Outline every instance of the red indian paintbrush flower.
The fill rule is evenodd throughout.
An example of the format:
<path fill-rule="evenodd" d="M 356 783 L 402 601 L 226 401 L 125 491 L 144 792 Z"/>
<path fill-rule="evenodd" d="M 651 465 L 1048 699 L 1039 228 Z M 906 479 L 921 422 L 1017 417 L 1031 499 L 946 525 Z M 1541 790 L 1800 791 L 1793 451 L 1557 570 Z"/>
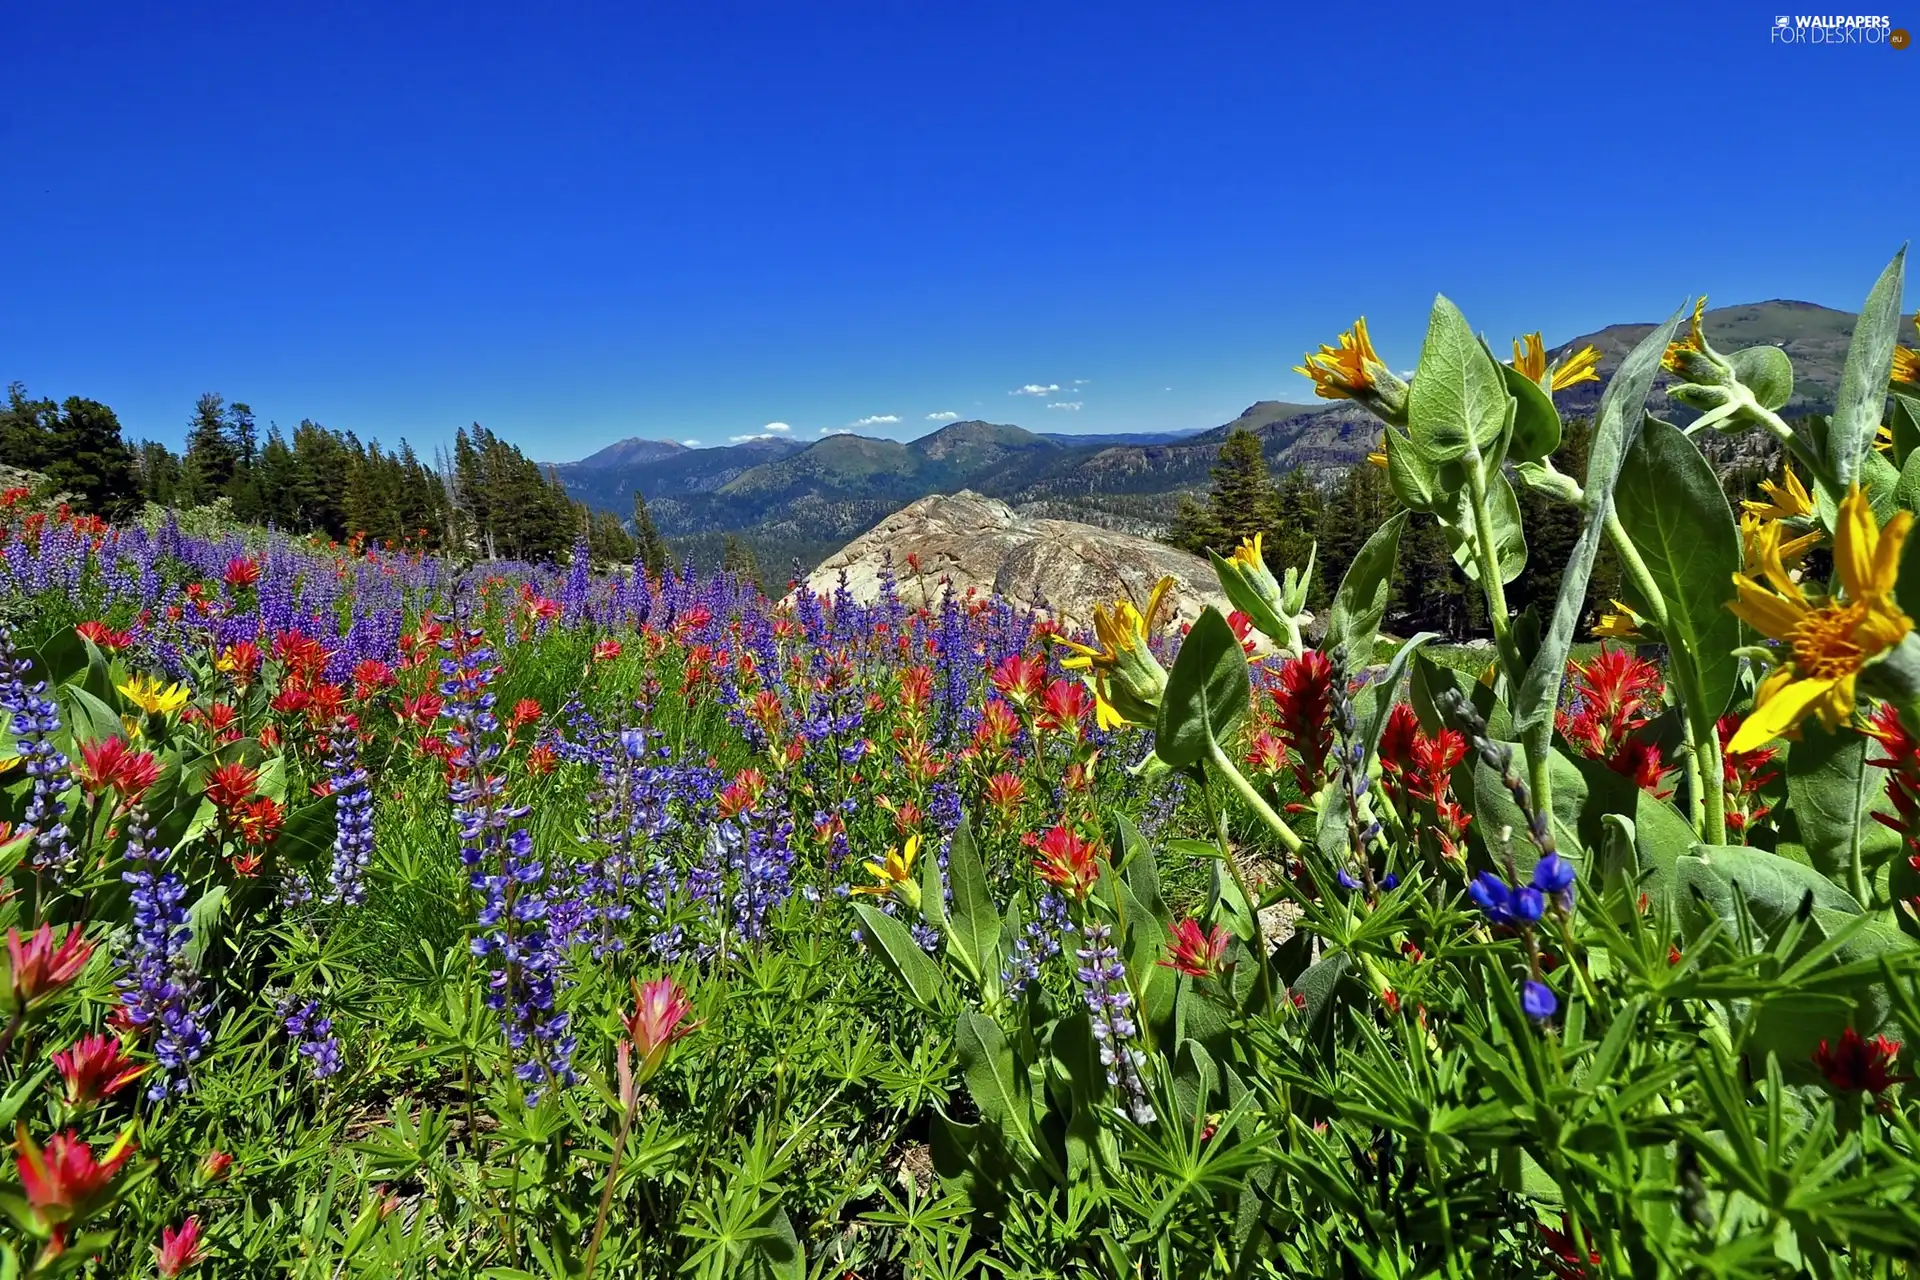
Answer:
<path fill-rule="evenodd" d="M 1847 1028 L 1837 1046 L 1823 1039 L 1812 1055 L 1815 1064 L 1832 1087 L 1843 1092 L 1868 1092 L 1876 1095 L 1909 1078 L 1894 1073 L 1900 1046 L 1882 1035 L 1866 1041 L 1852 1028 Z"/>
<path fill-rule="evenodd" d="M 374 659 L 364 659 L 355 665 L 352 674 L 355 698 L 364 701 L 395 683 L 395 677 L 389 665 Z"/>
<path fill-rule="evenodd" d="M 8 989 L 14 1010 L 36 1007 L 68 984 L 83 971 L 92 954 L 93 946 L 84 939 L 82 925 L 72 925 L 58 947 L 54 946 L 52 925 L 44 923 L 25 940 L 15 929 L 9 928 L 6 939 L 9 967 Z"/>
<path fill-rule="evenodd" d="M 244 843 L 259 848 L 271 843 L 278 833 L 284 821 L 285 812 L 280 804 L 268 797 L 261 796 L 237 807 L 232 814 L 234 823 Z"/>
<path fill-rule="evenodd" d="M 629 1040 L 640 1059 L 638 1078 L 643 1081 L 654 1073 L 662 1063 L 670 1047 L 696 1030 L 702 1023 L 688 1020 L 692 1005 L 683 989 L 670 977 L 661 977 L 643 984 L 635 981 L 632 988 L 635 999 L 634 1010 L 624 1021 Z"/>
<path fill-rule="evenodd" d="M 992 687 L 1007 700 L 1018 706 L 1024 706 L 1045 687 L 1046 679 L 1046 667 L 1042 658 L 1026 655 L 1009 655 L 997 664 L 989 677 Z"/>
<path fill-rule="evenodd" d="M 1217 973 L 1230 938 L 1224 927 L 1217 925 L 1204 932 L 1198 920 L 1186 917 L 1173 928 L 1173 942 L 1167 959 L 1159 962 L 1162 967 L 1167 967 L 1187 976 L 1199 978 L 1210 977 Z"/>
<path fill-rule="evenodd" d="M 1655 719 L 1665 684 L 1658 666 L 1622 648 L 1608 646 L 1585 662 L 1570 663 L 1567 671 L 1571 707 L 1557 713 L 1557 728 L 1586 757 L 1604 762 L 1614 771 L 1634 779 L 1641 788 L 1657 793 L 1667 769 L 1657 745 L 1640 735 Z"/>
<path fill-rule="evenodd" d="M 203 1260 L 206 1256 L 201 1239 L 201 1227 L 197 1216 L 189 1216 L 176 1228 L 163 1228 L 160 1243 L 154 1247 L 156 1266 L 160 1276 L 169 1278 L 178 1276 Z"/>
<path fill-rule="evenodd" d="M 1076 899 L 1084 899 L 1098 881 L 1103 850 L 1096 841 L 1086 840 L 1066 825 L 1056 825 L 1037 839 L 1036 846 L 1038 853 L 1032 865 L 1041 877 Z"/>
<path fill-rule="evenodd" d="M 982 709 L 981 720 L 974 733 L 974 744 L 984 752 L 1002 752 L 1014 741 L 1020 730 L 1019 716 L 1008 703 L 997 698 L 990 698 Z"/>
<path fill-rule="evenodd" d="M 1294 774 L 1303 799 L 1312 797 L 1325 779 L 1325 764 L 1332 745 L 1332 685 L 1335 673 L 1330 659 L 1315 649 L 1281 661 L 1271 694 L 1276 707 L 1279 736 L 1292 753 Z M 1297 802 L 1288 804 L 1289 813 L 1302 810 L 1306 806 Z"/>
<path fill-rule="evenodd" d="M 41 1225 L 58 1229 L 92 1207 L 133 1154 L 133 1124 L 129 1124 L 98 1159 L 74 1130 L 52 1136 L 43 1149 L 34 1141 L 23 1122 L 16 1122 L 17 1153 L 16 1164 L 30 1212 Z"/>
<path fill-rule="evenodd" d="M 989 806 L 1004 817 L 1011 817 L 1018 809 L 1025 795 L 1025 783 L 1018 774 L 1003 771 L 989 778 L 985 787 L 985 797 Z"/>
<path fill-rule="evenodd" d="M 1039 723 L 1043 729 L 1077 735 L 1094 708 L 1092 695 L 1083 681 L 1064 679 L 1051 680 L 1046 689 L 1042 701 Z"/>
<path fill-rule="evenodd" d="M 257 561 L 247 557 L 233 557 L 226 565 L 222 579 L 228 587 L 235 590 L 250 588 L 256 585 L 261 575 L 261 567 Z"/>
<path fill-rule="evenodd" d="M 622 643 L 615 639 L 606 639 L 596 643 L 592 652 L 593 660 L 599 662 L 610 661 L 619 657 L 622 652 Z"/>
<path fill-rule="evenodd" d="M 259 778 L 258 770 L 248 767 L 243 761 L 233 761 L 219 766 L 209 773 L 205 789 L 206 797 L 222 812 L 234 810 L 255 795 Z"/>
<path fill-rule="evenodd" d="M 133 637 L 129 631 L 112 628 L 100 621 L 92 620 L 77 624 L 75 629 L 78 634 L 111 655 L 129 647 L 133 644 Z"/>
<path fill-rule="evenodd" d="M 132 751 L 125 739 L 116 736 L 81 744 L 82 763 L 75 774 L 87 791 L 97 794 L 109 790 L 115 791 L 128 803 L 135 801 L 158 780 L 160 769 L 158 761 L 151 753 Z"/>
<path fill-rule="evenodd" d="M 147 1069 L 126 1055 L 121 1041 L 115 1037 L 92 1035 L 82 1037 L 66 1050 L 54 1053 L 51 1058 L 67 1086 L 67 1100 L 70 1106 L 90 1105 L 114 1094 L 141 1076 Z"/>
<path fill-rule="evenodd" d="M 231 1153 L 216 1148 L 210 1150 L 203 1156 L 199 1170 L 203 1179 L 209 1182 L 223 1182 L 230 1174 L 233 1162 Z"/>

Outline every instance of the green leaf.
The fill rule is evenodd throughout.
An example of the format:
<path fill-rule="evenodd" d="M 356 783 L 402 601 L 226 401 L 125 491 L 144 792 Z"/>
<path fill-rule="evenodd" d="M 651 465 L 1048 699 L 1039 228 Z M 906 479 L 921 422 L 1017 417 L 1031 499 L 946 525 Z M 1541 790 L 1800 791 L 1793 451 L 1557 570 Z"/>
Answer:
<path fill-rule="evenodd" d="M 90 742 L 125 735 L 120 715 L 99 698 L 78 684 L 68 684 L 58 689 L 58 694 L 69 702 L 67 721 L 77 741 Z"/>
<path fill-rule="evenodd" d="M 905 925 L 869 904 L 862 903 L 854 905 L 867 936 L 878 945 L 877 953 L 885 966 L 904 982 L 915 1004 L 931 1013 L 939 1010 L 946 987 L 946 980 L 931 958 L 926 955 Z"/>
<path fill-rule="evenodd" d="M 1162 891 L 1156 857 L 1152 847 L 1124 812 L 1116 812 L 1114 819 L 1118 835 L 1117 844 L 1124 852 L 1122 871 L 1124 882 L 1151 916 L 1163 929 L 1171 927 L 1174 918 Z M 1217 856 L 1217 850 L 1207 846 L 1207 857 Z"/>
<path fill-rule="evenodd" d="M 1375 752 L 1394 703 L 1397 690 L 1402 676 L 1424 646 L 1440 637 L 1438 633 L 1422 631 L 1399 646 L 1384 672 L 1370 683 L 1367 693 L 1372 697 L 1371 714 L 1365 727 L 1363 771 Z"/>
<path fill-rule="evenodd" d="M 1409 437 L 1391 425 L 1384 427 L 1383 450 L 1386 454 L 1389 485 L 1397 499 L 1410 510 L 1426 512 L 1431 510 L 1443 488 L 1439 468 L 1425 456 Z"/>
<path fill-rule="evenodd" d="M 1803 726 L 1801 738 L 1790 746 L 1786 763 L 1787 809 L 1797 824 L 1800 839 L 1817 871 L 1840 882 L 1848 876 L 1856 858 L 1865 866 L 1874 866 L 1890 857 L 1900 846 L 1900 836 L 1868 816 L 1886 786 L 1885 772 L 1869 764 L 1870 738 L 1855 732 L 1830 733 L 1812 720 Z"/>
<path fill-rule="evenodd" d="M 1399 540 L 1409 518 L 1405 511 L 1395 514 L 1370 536 L 1346 572 L 1334 599 L 1322 648 L 1328 653 L 1344 648 L 1348 665 L 1355 669 L 1368 665 L 1390 594 Z"/>
<path fill-rule="evenodd" d="M 1735 351 L 1728 359 L 1739 381 L 1751 390 L 1758 401 L 1767 409 L 1777 411 L 1787 404 L 1792 394 L 1794 375 L 1792 361 L 1783 350 L 1770 344 Z"/>
<path fill-rule="evenodd" d="M 1843 488 L 1857 479 L 1883 417 L 1893 354 L 1901 322 L 1905 247 L 1887 265 L 1863 306 L 1850 343 L 1828 432 L 1828 455 L 1837 483 Z"/>
<path fill-rule="evenodd" d="M 999 981 L 1001 920 L 988 883 L 987 876 L 967 821 L 964 817 L 951 838 L 948 853 L 948 874 L 951 882 L 952 902 L 947 939 L 949 948 L 982 989 Z"/>
<path fill-rule="evenodd" d="M 957 1026 L 956 1051 L 969 1094 L 984 1119 L 991 1122 L 1029 1154 L 1036 1157 L 1040 1155 L 1035 1139 L 1028 1092 L 1024 1075 L 1017 1067 L 1003 1032 L 995 1022 L 972 1009 L 962 1011 Z"/>
<path fill-rule="evenodd" d="M 1214 606 L 1206 607 L 1183 641 L 1162 697 L 1154 751 L 1169 767 L 1184 768 L 1207 756 L 1211 742 L 1228 743 L 1232 728 L 1248 709 L 1250 679 L 1245 654 L 1227 621 Z"/>
<path fill-rule="evenodd" d="M 1907 452 L 1895 489 L 1896 501 L 1900 507 L 1910 512 L 1920 512 L 1920 449 Z"/>
<path fill-rule="evenodd" d="M 1733 652 L 1740 644 L 1739 621 L 1726 605 L 1733 595 L 1732 579 L 1742 565 L 1740 540 L 1730 507 L 1714 469 L 1690 438 L 1673 426 L 1650 421 L 1629 449 L 1614 494 L 1623 526 L 1664 600 L 1670 665 L 1680 673 L 1682 688 L 1690 697 L 1697 691 L 1700 706 L 1687 709 L 1696 724 L 1710 724 L 1728 708 L 1739 678 L 1739 663 Z"/>
<path fill-rule="evenodd" d="M 1889 424 L 1893 439 L 1893 461 L 1902 468 L 1920 446 L 1920 397 L 1895 391 L 1891 396 L 1892 403 Z"/>
<path fill-rule="evenodd" d="M 227 896 L 227 888 L 216 885 L 205 892 L 188 911 L 190 936 L 185 945 L 184 954 L 188 967 L 200 972 L 205 954 L 217 931 Z"/>
<path fill-rule="evenodd" d="M 1408 401 L 1409 433 L 1428 460 L 1438 463 L 1457 459 L 1471 452 L 1484 454 L 1493 447 L 1505 431 L 1514 406 L 1498 367 L 1456 306 L 1443 295 L 1436 297 Z"/>
<path fill-rule="evenodd" d="M 1488 514 L 1493 530 L 1495 550 L 1503 584 L 1514 582 L 1526 568 L 1527 552 L 1523 522 L 1516 494 L 1504 473 L 1491 476 L 1488 486 Z M 1433 514 L 1440 523 L 1453 557 L 1469 580 L 1478 583 L 1480 576 L 1480 565 L 1474 549 L 1474 526 L 1467 494 L 1463 489 L 1436 503 Z"/>
<path fill-rule="evenodd" d="M 1614 499 L 1614 490 L 1628 450 L 1640 433 L 1647 399 L 1668 343 L 1685 312 L 1684 306 L 1634 348 L 1615 372 L 1603 391 L 1590 448 L 1583 495 L 1587 508 L 1582 528 L 1562 575 L 1559 596 L 1542 637 L 1540 648 L 1515 693 L 1513 710 L 1516 725 L 1524 734 L 1550 722 L 1557 707 L 1567 659 L 1578 623 L 1585 610 L 1589 584 Z"/>
<path fill-rule="evenodd" d="M 1549 457 L 1560 447 L 1563 425 L 1550 394 L 1536 382 L 1514 367 L 1496 360 L 1495 366 L 1500 372 L 1507 390 L 1513 397 L 1516 405 L 1510 454 L 1519 460 L 1535 462 Z"/>
<path fill-rule="evenodd" d="M 1277 638 L 1287 634 L 1287 627 L 1268 599 L 1249 582 L 1245 572 L 1240 566 L 1209 549 L 1207 553 L 1223 592 L 1236 609 L 1248 615 L 1256 629 L 1270 638 Z"/>
<path fill-rule="evenodd" d="M 1735 930 L 1734 885 L 1738 885 L 1758 926 L 1771 932 L 1798 911 L 1810 894 L 1816 908 L 1859 915 L 1863 908 L 1854 898 L 1815 870 L 1767 851 L 1741 846 L 1701 846 L 1677 861 L 1678 877 L 1699 925 L 1716 918 L 1731 932 Z"/>

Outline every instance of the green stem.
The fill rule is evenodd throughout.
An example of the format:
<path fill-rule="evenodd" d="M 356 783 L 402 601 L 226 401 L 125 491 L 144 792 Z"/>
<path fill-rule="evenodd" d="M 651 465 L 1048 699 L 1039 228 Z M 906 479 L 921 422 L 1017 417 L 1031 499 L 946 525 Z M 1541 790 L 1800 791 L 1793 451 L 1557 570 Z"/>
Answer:
<path fill-rule="evenodd" d="M 1467 461 L 1468 496 L 1479 576 L 1497 649 L 1511 689 L 1517 691 L 1527 671 L 1511 632 L 1511 615 L 1506 598 L 1488 496 L 1486 465 L 1476 449 L 1471 447 Z M 1544 811 L 1551 811 L 1551 722 L 1543 732 L 1529 731 L 1522 742 L 1527 759 L 1530 786 L 1535 802 Z"/>
<path fill-rule="evenodd" d="M 1299 854 L 1305 844 L 1284 819 L 1272 808 L 1238 769 L 1217 742 L 1209 740 L 1208 749 L 1209 759 L 1239 797 L 1248 805 L 1267 827 L 1277 835 L 1290 853 Z"/>
<path fill-rule="evenodd" d="M 1267 1015 L 1271 1017 L 1275 1008 L 1270 971 L 1270 959 L 1265 942 L 1259 907 L 1248 886 L 1230 844 L 1225 810 L 1214 802 L 1211 788 L 1203 782 L 1202 792 L 1205 803 L 1214 820 L 1217 844 L 1221 855 L 1237 888 L 1248 907 L 1253 934 L 1253 950 L 1257 965 L 1256 988 Z"/>
<path fill-rule="evenodd" d="M 1670 665 L 1669 673 L 1678 684 L 1689 745 L 1688 774 L 1693 824 L 1698 835 L 1707 844 L 1726 844 L 1724 775 L 1716 722 L 1705 714 L 1702 694 L 1693 681 L 1691 668 L 1686 664 Z M 1670 619 L 1664 596 L 1615 511 L 1609 511 L 1605 529 L 1625 572 L 1648 609 L 1648 619 L 1671 645 Z"/>

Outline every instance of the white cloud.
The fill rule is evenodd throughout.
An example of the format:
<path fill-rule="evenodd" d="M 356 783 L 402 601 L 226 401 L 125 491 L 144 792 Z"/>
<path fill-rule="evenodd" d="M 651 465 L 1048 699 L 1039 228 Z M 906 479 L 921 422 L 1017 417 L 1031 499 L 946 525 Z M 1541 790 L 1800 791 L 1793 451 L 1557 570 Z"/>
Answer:
<path fill-rule="evenodd" d="M 699 447 L 701 442 L 697 439 L 687 439 L 679 442 L 686 447 Z"/>
<path fill-rule="evenodd" d="M 1011 395 L 1024 395 L 1039 396 L 1057 392 L 1061 389 L 1058 384 L 1045 384 L 1030 383 L 1007 393 Z"/>
<path fill-rule="evenodd" d="M 1046 405 L 1048 410 L 1058 410 L 1077 411 L 1082 408 L 1082 401 L 1064 401 L 1062 402 L 1053 402 Z"/>
<path fill-rule="evenodd" d="M 939 411 L 926 414 L 926 421 L 950 421 L 958 419 L 959 415 L 956 411 Z"/>
<path fill-rule="evenodd" d="M 783 422 L 771 422 L 766 424 L 762 429 L 764 433 L 785 433 L 791 430 L 790 424 Z"/>
<path fill-rule="evenodd" d="M 1091 380 L 1082 378 L 1083 379 L 1073 379 L 1071 384 L 1077 387 L 1080 386 L 1088 385 Z"/>
<path fill-rule="evenodd" d="M 733 443 L 738 443 L 777 438 L 774 434 L 764 432 L 730 436 L 729 440 Z"/>
<path fill-rule="evenodd" d="M 818 433 L 822 436 L 828 436 L 848 434 L 852 434 L 851 429 L 838 427 L 820 427 Z"/>
<path fill-rule="evenodd" d="M 849 425 L 854 428 L 897 424 L 902 420 L 898 415 L 890 414 L 864 416 Z"/>

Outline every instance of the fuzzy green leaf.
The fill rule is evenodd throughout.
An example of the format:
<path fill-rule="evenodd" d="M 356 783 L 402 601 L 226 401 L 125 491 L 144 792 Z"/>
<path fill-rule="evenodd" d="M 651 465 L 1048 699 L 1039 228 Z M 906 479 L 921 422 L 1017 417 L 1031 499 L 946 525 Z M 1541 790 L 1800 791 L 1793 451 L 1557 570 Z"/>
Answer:
<path fill-rule="evenodd" d="M 1513 403 L 1498 367 L 1456 306 L 1444 296 L 1436 297 L 1408 401 L 1409 432 L 1428 460 L 1438 463 L 1454 460 L 1471 452 L 1486 453 L 1498 442 L 1507 426 Z"/>
<path fill-rule="evenodd" d="M 1232 728 L 1247 711 L 1251 683 L 1245 653 L 1226 620 L 1215 607 L 1206 608 L 1183 641 L 1163 693 L 1154 752 L 1171 768 L 1185 768 L 1208 755 L 1210 743 L 1229 743 Z"/>
<path fill-rule="evenodd" d="M 1893 354 L 1901 324 L 1905 247 L 1887 265 L 1863 306 L 1850 343 L 1828 432 L 1827 449 L 1835 478 L 1843 488 L 1860 477 L 1862 467 L 1883 418 Z"/>
<path fill-rule="evenodd" d="M 1400 538 L 1409 517 L 1405 511 L 1391 517 L 1367 539 L 1342 580 L 1332 606 L 1323 647 L 1329 653 L 1343 647 L 1349 667 L 1368 666 L 1390 594 Z"/>

